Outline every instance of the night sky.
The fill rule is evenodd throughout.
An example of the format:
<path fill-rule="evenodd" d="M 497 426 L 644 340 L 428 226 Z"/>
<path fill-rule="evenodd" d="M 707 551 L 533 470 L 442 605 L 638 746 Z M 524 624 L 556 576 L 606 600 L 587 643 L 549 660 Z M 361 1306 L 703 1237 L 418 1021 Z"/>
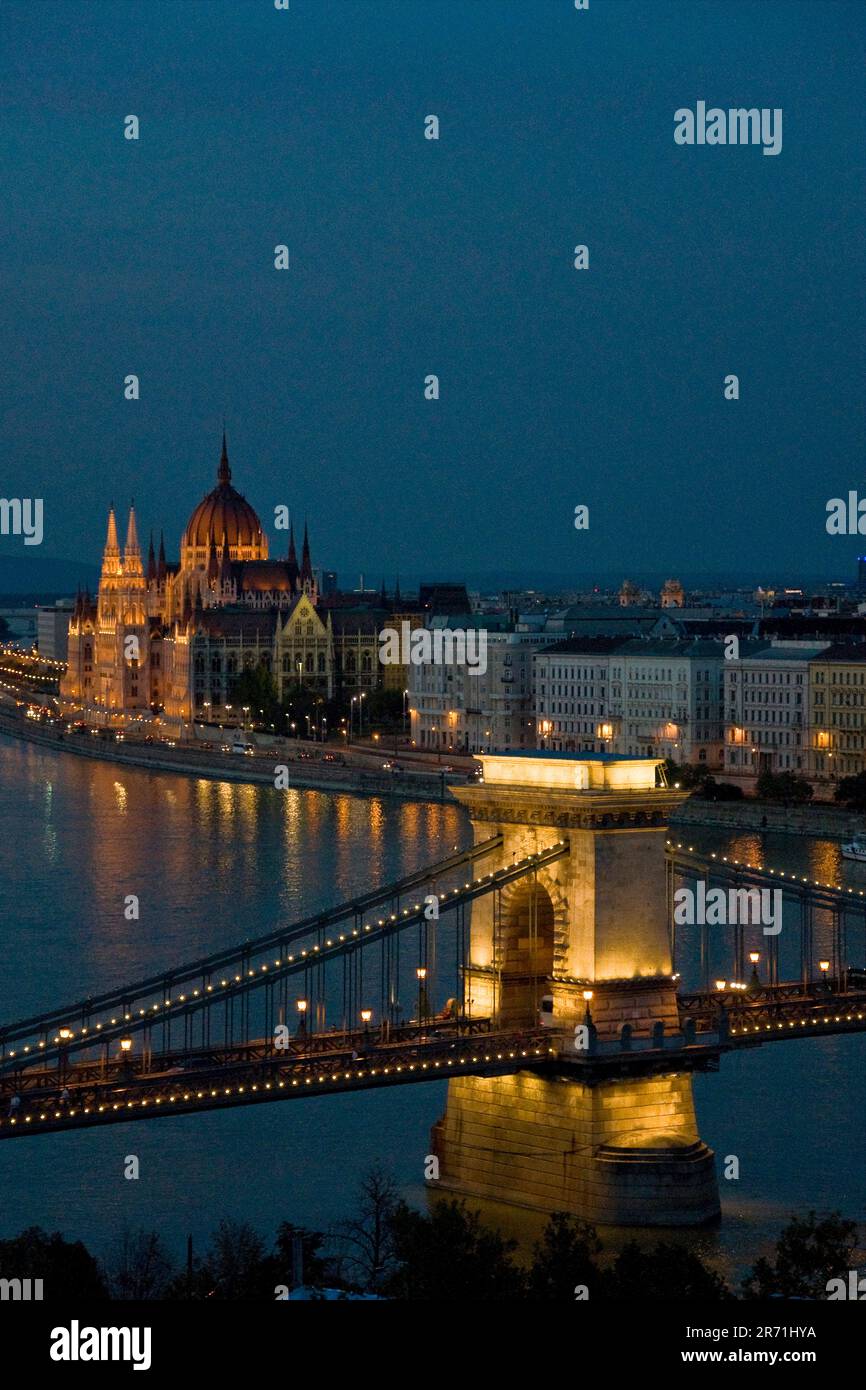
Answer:
<path fill-rule="evenodd" d="M 164 526 L 170 556 L 194 504 L 214 484 L 224 415 L 235 484 L 257 507 L 276 553 L 285 553 L 272 513 L 281 502 L 310 519 L 313 559 L 352 583 L 404 576 L 503 574 L 585 576 L 819 573 L 847 577 L 866 539 L 827 536 L 825 502 L 866 484 L 864 460 L 864 196 L 866 7 L 858 0 L 592 0 L 584 13 L 569 0 L 292 0 L 288 14 L 258 0 L 1 0 L 0 48 L 3 310 L 0 320 L 3 495 L 45 498 L 44 555 L 99 561 L 109 500 L 124 510 L 134 494 L 142 533 Z M 783 108 L 783 152 L 766 158 L 759 147 L 680 147 L 673 141 L 675 111 L 704 99 L 710 106 Z M 18 537 L 1 537 L 0 556 L 34 558 Z M 724 400 L 723 377 L 739 374 L 741 400 Z M 126 374 L 141 377 L 141 400 L 123 400 Z M 573 269 L 575 244 L 590 246 L 590 270 Z M 441 399 L 424 400 L 426 374 L 440 375 Z M 590 506 L 590 530 L 573 529 L 576 504 Z M 291 269 L 274 270 L 276 244 L 289 245 Z M 439 142 L 423 138 L 427 114 L 441 121 Z M 127 114 L 141 120 L 138 142 L 123 138 Z"/>

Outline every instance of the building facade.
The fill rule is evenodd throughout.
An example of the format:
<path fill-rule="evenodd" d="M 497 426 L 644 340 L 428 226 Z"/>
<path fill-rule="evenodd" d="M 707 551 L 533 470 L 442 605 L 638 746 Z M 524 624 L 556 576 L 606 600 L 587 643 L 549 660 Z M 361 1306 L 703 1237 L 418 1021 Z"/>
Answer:
<path fill-rule="evenodd" d="M 535 657 L 536 721 L 545 746 L 558 751 L 589 751 L 671 759 L 679 763 L 699 763 L 715 769 L 722 765 L 724 740 L 722 705 L 724 652 L 722 642 L 706 639 L 600 637 L 568 640 Z"/>
<path fill-rule="evenodd" d="M 814 781 L 831 783 L 838 779 L 866 772 L 866 646 L 831 644 L 809 661 L 809 711 L 808 770 Z"/>
<path fill-rule="evenodd" d="M 297 559 L 293 527 L 289 529 L 287 557 L 272 561 L 267 537 L 253 508 L 233 486 L 224 436 L 215 487 L 195 508 L 181 538 L 179 563 L 167 562 L 162 537 L 157 556 L 151 539 L 146 565 L 142 557 L 134 509 L 130 508 L 124 545 L 120 547 L 114 509 L 110 509 L 97 596 L 78 594 L 69 625 L 67 665 L 60 692 L 68 708 L 122 718 L 161 713 L 178 722 L 231 715 L 231 683 L 246 669 L 260 665 L 272 673 L 280 699 L 292 683 L 308 684 L 327 698 L 334 690 L 338 662 L 330 617 L 318 611 L 318 592 L 305 525 L 301 561 Z"/>
<path fill-rule="evenodd" d="M 753 777 L 765 772 L 807 775 L 809 771 L 812 716 L 810 705 L 810 664 L 825 648 L 819 644 L 783 642 L 764 645 L 757 643 L 758 650 L 740 656 L 725 663 L 725 771 L 734 775 Z"/>
<path fill-rule="evenodd" d="M 537 746 L 533 690 L 533 655 L 540 647 L 554 643 L 558 634 L 521 628 L 520 624 L 494 628 L 495 617 L 479 615 L 473 618 L 455 617 L 446 626 L 465 629 L 473 626 L 486 632 L 486 670 L 474 674 L 466 664 L 429 662 L 408 667 L 409 708 L 412 738 L 419 748 L 469 753 L 529 749 Z"/>

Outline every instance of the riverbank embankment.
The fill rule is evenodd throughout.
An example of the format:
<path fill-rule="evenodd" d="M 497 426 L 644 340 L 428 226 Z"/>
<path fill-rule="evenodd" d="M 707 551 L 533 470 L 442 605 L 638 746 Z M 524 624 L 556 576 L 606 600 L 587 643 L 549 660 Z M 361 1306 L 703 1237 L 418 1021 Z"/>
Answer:
<path fill-rule="evenodd" d="M 393 796 L 414 800 L 438 801 L 453 800 L 447 781 L 465 779 L 448 772 L 378 770 L 299 757 L 290 747 L 258 748 L 253 755 L 226 753 L 187 746 L 119 741 L 109 732 L 103 735 L 66 733 L 53 726 L 26 719 L 0 705 L 0 733 L 55 751 L 117 764 L 214 780 L 277 786 L 278 769 L 287 768 L 289 788 L 329 791 L 368 796 Z"/>

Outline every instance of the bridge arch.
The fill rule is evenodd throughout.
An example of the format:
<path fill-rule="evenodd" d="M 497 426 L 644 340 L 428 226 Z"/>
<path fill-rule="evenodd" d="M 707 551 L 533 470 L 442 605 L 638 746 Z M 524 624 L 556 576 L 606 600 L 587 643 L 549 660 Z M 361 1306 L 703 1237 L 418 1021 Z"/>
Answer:
<path fill-rule="evenodd" d="M 502 893 L 499 919 L 494 931 L 494 963 L 500 979 L 499 1013 L 503 1022 L 535 1023 L 541 997 L 546 993 L 567 938 L 568 910 L 566 901 L 556 882 L 547 874 L 537 874 L 510 885 Z"/>

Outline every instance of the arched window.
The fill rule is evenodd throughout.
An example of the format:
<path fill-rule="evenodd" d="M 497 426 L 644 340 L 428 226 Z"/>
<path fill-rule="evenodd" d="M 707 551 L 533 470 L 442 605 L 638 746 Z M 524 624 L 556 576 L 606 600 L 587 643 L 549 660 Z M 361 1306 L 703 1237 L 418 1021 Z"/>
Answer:
<path fill-rule="evenodd" d="M 307 654 L 305 664 L 306 673 L 312 674 L 314 669 L 314 662 L 312 654 Z"/>
<path fill-rule="evenodd" d="M 326 668 L 325 657 L 324 653 L 319 653 L 318 658 L 318 670 L 319 674 L 325 673 Z"/>
<path fill-rule="evenodd" d="M 362 657 L 362 672 L 368 673 L 372 670 L 370 653 L 364 653 Z"/>
<path fill-rule="evenodd" d="M 346 669 L 347 673 L 355 673 L 356 669 L 356 659 L 354 653 L 348 653 L 346 660 Z"/>

